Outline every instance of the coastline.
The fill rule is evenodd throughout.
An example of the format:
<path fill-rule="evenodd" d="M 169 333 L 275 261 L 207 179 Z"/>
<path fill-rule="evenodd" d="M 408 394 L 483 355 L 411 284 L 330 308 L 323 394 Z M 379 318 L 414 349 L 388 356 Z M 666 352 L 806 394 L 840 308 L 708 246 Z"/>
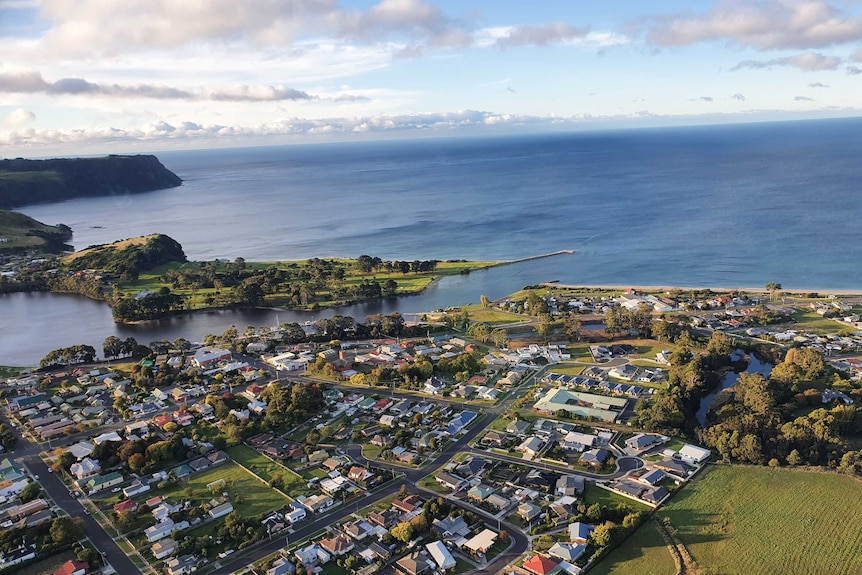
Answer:
<path fill-rule="evenodd" d="M 718 287 L 696 286 L 648 285 L 615 284 L 607 285 L 585 284 L 563 284 L 555 282 L 542 282 L 538 285 L 568 289 L 624 290 L 633 289 L 639 291 L 652 292 L 679 290 L 688 291 L 696 290 L 700 291 L 707 290 L 720 293 L 740 291 L 754 293 L 769 293 L 764 287 L 752 287 L 740 286 L 728 287 L 724 286 Z M 822 295 L 828 295 L 862 296 L 862 288 L 848 289 L 825 289 L 790 287 L 786 288 L 782 287 L 780 292 L 789 295 L 815 293 Z"/>

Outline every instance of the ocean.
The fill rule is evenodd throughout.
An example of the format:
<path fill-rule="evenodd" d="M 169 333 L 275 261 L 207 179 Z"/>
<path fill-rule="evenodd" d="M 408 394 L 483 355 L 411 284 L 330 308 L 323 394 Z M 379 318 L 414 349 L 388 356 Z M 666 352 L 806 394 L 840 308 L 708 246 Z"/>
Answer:
<path fill-rule="evenodd" d="M 182 187 L 141 194 L 79 199 L 53 204 L 26 206 L 20 210 L 41 221 L 71 225 L 76 249 L 158 231 L 179 240 L 190 260 L 236 259 L 272 261 L 367 254 L 385 259 L 436 259 L 507 260 L 566 249 L 577 253 L 500 269 L 486 288 L 488 297 L 500 297 L 526 284 L 554 280 L 568 284 L 760 287 L 775 281 L 787 288 L 847 290 L 862 288 L 858 264 L 862 250 L 860 183 L 862 176 L 862 119 L 834 120 L 487 138 L 436 139 L 169 152 L 157 154 L 163 164 L 185 180 Z M 450 295 L 461 298 L 471 292 L 469 285 Z"/>

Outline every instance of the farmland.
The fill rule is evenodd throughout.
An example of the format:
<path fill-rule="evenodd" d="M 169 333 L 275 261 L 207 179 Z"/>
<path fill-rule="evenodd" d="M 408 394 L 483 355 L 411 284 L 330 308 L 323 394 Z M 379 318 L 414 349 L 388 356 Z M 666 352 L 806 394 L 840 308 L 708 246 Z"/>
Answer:
<path fill-rule="evenodd" d="M 772 573 L 841 574 L 862 573 L 862 533 L 858 528 L 862 507 L 862 483 L 846 476 L 797 470 L 723 466 L 714 468 L 680 492 L 660 515 L 669 519 L 679 538 L 686 546 L 696 562 L 710 573 L 728 574 Z"/>

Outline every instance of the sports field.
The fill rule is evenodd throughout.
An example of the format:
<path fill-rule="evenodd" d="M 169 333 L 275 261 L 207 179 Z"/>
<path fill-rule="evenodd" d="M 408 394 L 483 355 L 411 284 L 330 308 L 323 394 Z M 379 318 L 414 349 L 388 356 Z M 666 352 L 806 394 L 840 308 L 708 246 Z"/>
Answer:
<path fill-rule="evenodd" d="M 834 575 L 862 574 L 862 483 L 852 478 L 835 474 L 760 467 L 716 466 L 682 489 L 659 515 L 669 517 L 672 526 L 697 563 L 709 573 L 728 575 L 760 573 L 796 573 Z"/>

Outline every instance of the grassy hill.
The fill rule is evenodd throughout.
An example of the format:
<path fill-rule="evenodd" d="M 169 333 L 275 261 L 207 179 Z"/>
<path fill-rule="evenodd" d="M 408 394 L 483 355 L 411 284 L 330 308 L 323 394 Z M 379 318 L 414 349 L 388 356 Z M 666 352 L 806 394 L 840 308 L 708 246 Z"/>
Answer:
<path fill-rule="evenodd" d="M 167 236 L 160 234 L 153 234 L 146 236 L 121 240 L 113 243 L 89 247 L 64 258 L 63 263 L 71 269 L 79 270 L 88 269 L 93 269 L 118 274 L 130 274 L 136 278 L 139 273 L 170 262 L 186 262 L 186 257 L 179 243 Z"/>
<path fill-rule="evenodd" d="M 47 225 L 21 213 L 4 210 L 0 210 L 0 252 L 18 252 L 30 250 L 38 250 L 54 252 L 63 250 L 63 243 L 72 237 L 71 229 L 61 224 L 56 226 Z"/>

